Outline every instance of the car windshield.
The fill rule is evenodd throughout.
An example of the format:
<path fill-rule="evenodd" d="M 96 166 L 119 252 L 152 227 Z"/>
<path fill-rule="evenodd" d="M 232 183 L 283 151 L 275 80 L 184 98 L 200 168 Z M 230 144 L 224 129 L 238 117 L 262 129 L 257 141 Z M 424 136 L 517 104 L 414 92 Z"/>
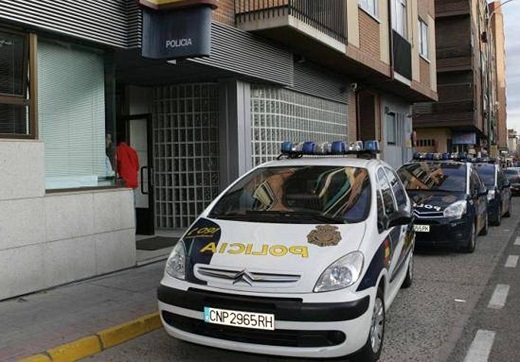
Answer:
<path fill-rule="evenodd" d="M 487 188 L 491 187 L 491 188 L 495 186 L 495 166 L 490 164 L 477 164 L 475 168 L 478 174 L 485 185 Z"/>
<path fill-rule="evenodd" d="M 257 222 L 317 224 L 322 223 L 353 223 L 360 222 L 366 219 L 371 205 L 371 189 L 368 171 L 363 168 L 336 166 L 300 166 L 296 167 L 266 167 L 258 168 L 236 184 L 218 201 L 209 214 L 211 218 Z"/>
<path fill-rule="evenodd" d="M 404 185 L 407 190 L 426 190 L 452 192 L 466 192 L 466 182 L 467 168 L 464 163 L 452 162 L 416 162 L 404 165 L 399 168 L 398 173 Z"/>

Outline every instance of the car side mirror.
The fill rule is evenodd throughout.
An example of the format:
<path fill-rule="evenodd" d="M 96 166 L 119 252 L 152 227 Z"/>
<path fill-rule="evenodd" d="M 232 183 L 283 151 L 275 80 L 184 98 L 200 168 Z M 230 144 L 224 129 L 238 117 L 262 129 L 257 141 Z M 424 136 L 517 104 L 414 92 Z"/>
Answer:
<path fill-rule="evenodd" d="M 413 216 L 411 212 L 404 210 L 398 210 L 389 216 L 388 227 L 388 228 L 396 226 L 405 225 L 406 225 L 412 222 L 413 218 Z"/>
<path fill-rule="evenodd" d="M 477 196 L 487 196 L 489 191 L 487 188 L 483 188 L 485 189 L 481 189 L 477 194 Z"/>

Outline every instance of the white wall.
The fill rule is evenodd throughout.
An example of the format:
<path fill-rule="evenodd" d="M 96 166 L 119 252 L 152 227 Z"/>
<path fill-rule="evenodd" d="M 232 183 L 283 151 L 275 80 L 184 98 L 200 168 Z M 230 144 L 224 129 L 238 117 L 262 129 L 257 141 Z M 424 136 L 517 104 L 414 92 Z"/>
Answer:
<path fill-rule="evenodd" d="M 0 179 L 0 265 L 5 266 L 0 274 L 0 300 L 85 278 L 121 269 L 135 265 L 135 233 L 133 199 L 132 190 L 123 188 L 103 190 L 50 193 L 45 194 L 44 183 L 44 144 L 38 141 L 21 141 L 1 140 L 0 145 L 0 168 L 2 172 Z"/>

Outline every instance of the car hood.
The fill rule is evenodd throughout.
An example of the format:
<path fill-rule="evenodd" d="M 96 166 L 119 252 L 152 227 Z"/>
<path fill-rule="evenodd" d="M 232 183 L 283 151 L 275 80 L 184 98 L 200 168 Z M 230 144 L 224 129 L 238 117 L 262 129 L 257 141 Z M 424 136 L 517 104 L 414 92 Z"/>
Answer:
<path fill-rule="evenodd" d="M 441 213 L 450 205 L 457 201 L 466 199 L 466 194 L 462 192 L 458 193 L 453 193 L 429 191 L 413 190 L 407 190 L 409 196 L 412 201 L 416 214 L 424 215 Z"/>
<path fill-rule="evenodd" d="M 311 293 L 319 277 L 328 266 L 341 257 L 353 251 L 358 250 L 365 234 L 366 222 L 340 225 L 268 223 L 221 220 L 201 218 L 182 237 L 188 255 L 186 273 L 186 281 L 222 289 L 256 292 L 291 293 Z"/>

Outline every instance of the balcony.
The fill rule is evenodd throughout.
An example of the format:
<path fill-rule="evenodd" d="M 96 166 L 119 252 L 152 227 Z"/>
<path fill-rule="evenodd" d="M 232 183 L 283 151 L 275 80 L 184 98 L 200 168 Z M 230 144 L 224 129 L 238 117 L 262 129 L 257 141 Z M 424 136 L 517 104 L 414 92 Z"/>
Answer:
<path fill-rule="evenodd" d="M 240 29 L 255 33 L 285 45 L 290 46 L 303 55 L 317 55 L 327 49 L 344 54 L 347 41 L 347 0 L 235 0 L 235 18 L 237 25 Z"/>
<path fill-rule="evenodd" d="M 471 0 L 435 0 L 436 18 L 451 16 L 470 15 L 470 10 L 471 10 L 470 6 Z"/>

